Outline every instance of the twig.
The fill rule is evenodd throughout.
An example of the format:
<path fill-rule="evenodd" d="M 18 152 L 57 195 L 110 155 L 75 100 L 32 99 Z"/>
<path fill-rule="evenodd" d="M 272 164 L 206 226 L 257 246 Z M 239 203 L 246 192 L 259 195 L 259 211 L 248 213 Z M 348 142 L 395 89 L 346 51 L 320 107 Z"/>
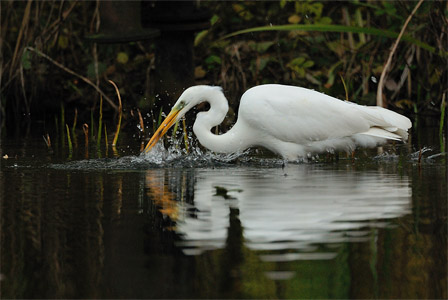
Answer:
<path fill-rule="evenodd" d="M 387 73 L 387 71 L 390 66 L 392 59 L 392 58 L 403 35 L 408 24 L 417 10 L 423 2 L 425 0 L 419 0 L 419 1 L 411 13 L 406 20 L 396 40 L 390 53 L 387 61 L 382 71 L 377 91 L 377 106 L 381 106 L 382 107 L 384 106 L 383 99 L 383 95 L 382 93 L 385 82 L 385 78 Z"/>
<path fill-rule="evenodd" d="M 78 1 L 76 0 L 74 1 L 73 1 L 71 6 L 65 11 L 63 12 L 61 11 L 63 7 L 64 3 L 62 0 L 60 7 L 59 16 L 50 26 L 47 26 L 51 15 L 49 15 L 49 18 L 46 26 L 40 35 L 42 37 L 43 37 L 45 42 L 59 30 L 59 26 L 66 20 L 68 16 L 76 5 Z M 49 38 L 45 38 L 45 35 L 49 36 L 47 37 Z M 52 9 L 50 10 L 53 10 L 53 6 Z M 46 34 L 49 33 L 48 35 Z"/>
<path fill-rule="evenodd" d="M 27 5 L 26 6 L 20 30 L 18 35 L 14 52 L 12 59 L 12 62 L 10 66 L 9 76 L 11 77 L 13 72 L 14 71 L 16 62 L 18 61 L 19 49 L 24 33 L 25 28 L 28 24 L 30 16 L 31 6 L 32 1 L 28 1 Z"/>
<path fill-rule="evenodd" d="M 73 75 L 79 78 L 92 87 L 105 98 L 108 103 L 117 111 L 118 111 L 118 107 L 116 105 L 100 88 L 87 78 L 79 74 L 59 63 L 40 51 L 32 47 L 26 47 L 25 50 L 29 50 L 34 52 L 40 56 L 44 57 L 55 65 L 68 73 Z"/>

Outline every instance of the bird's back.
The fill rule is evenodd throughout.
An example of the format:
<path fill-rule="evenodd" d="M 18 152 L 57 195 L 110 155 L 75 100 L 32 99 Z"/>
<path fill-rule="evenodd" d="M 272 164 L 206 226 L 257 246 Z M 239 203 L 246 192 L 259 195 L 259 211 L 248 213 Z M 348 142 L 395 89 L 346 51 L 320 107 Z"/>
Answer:
<path fill-rule="evenodd" d="M 411 125 L 409 119 L 392 111 L 379 107 L 368 107 L 337 99 L 316 91 L 299 87 L 272 84 L 257 86 L 248 90 L 241 98 L 238 120 L 246 126 L 253 128 L 252 132 L 258 135 L 254 140 L 265 139 L 265 143 L 269 143 L 269 148 L 277 152 L 282 152 L 272 148 L 286 146 L 286 143 L 300 145 L 312 152 L 327 148 L 336 148 L 349 137 L 353 143 L 363 144 L 363 140 L 359 138 L 359 134 L 384 138 L 407 139 L 406 131 Z"/>

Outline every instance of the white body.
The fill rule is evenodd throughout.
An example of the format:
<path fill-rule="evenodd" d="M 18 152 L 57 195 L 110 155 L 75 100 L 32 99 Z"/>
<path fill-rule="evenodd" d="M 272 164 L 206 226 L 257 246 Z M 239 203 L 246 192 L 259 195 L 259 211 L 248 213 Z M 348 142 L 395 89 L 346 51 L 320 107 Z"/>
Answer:
<path fill-rule="evenodd" d="M 211 128 L 221 123 L 228 111 L 228 103 L 220 87 L 202 86 L 195 86 L 188 89 L 182 94 L 173 109 L 182 103 L 182 108 L 177 119 L 181 117 L 196 104 L 206 101 L 210 103 L 210 111 L 198 113 L 193 130 L 201 144 L 213 151 L 223 153 L 240 152 L 252 146 L 261 146 L 281 155 L 284 159 L 293 160 L 315 153 L 338 150 L 353 151 L 357 146 L 366 147 L 373 147 L 390 139 L 395 140 L 407 140 L 407 131 L 411 126 L 410 120 L 406 117 L 392 111 L 379 107 L 368 107 L 337 99 L 316 91 L 298 87 L 272 84 L 253 87 L 244 93 L 240 103 L 237 122 L 227 133 L 220 135 L 215 135 L 210 132 Z"/>

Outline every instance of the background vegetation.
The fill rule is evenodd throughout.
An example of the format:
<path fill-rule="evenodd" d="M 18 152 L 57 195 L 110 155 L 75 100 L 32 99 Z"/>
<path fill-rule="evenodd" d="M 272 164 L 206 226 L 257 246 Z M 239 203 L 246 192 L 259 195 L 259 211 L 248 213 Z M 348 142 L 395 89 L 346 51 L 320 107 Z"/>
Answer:
<path fill-rule="evenodd" d="M 195 78 L 197 83 L 223 86 L 234 113 L 237 109 L 239 98 L 244 91 L 252 86 L 265 83 L 281 83 L 307 87 L 327 93 L 333 96 L 363 104 L 375 105 L 379 79 L 397 36 L 417 2 L 407 1 L 282 1 L 198 1 L 197 5 L 211 11 L 210 28 L 195 35 Z M 134 131 L 141 130 L 137 112 L 141 111 L 146 126 L 152 127 L 151 122 L 157 119 L 158 113 L 151 113 L 151 105 L 157 98 L 153 91 L 154 57 L 154 47 L 151 41 L 118 44 L 98 45 L 84 40 L 83 36 L 97 31 L 99 24 L 98 1 L 1 1 L 0 75 L 1 91 L 1 126 L 11 133 L 30 128 L 31 121 L 40 121 L 46 129 L 55 125 L 56 117 L 72 125 L 77 114 L 77 130 L 81 131 L 82 125 L 98 119 L 100 98 L 98 89 L 104 93 L 103 121 L 117 123 L 117 102 L 113 86 L 107 80 L 112 80 L 119 86 L 124 106 L 122 127 Z M 418 116 L 430 116 L 428 121 L 443 125 L 448 79 L 447 71 L 448 61 L 448 1 L 424 1 L 412 18 L 395 52 L 385 81 L 383 99 L 386 106 L 404 113 L 414 119 Z M 345 31 L 337 30 L 338 26 L 366 28 L 367 32 Z M 264 30 L 227 36 L 240 30 L 255 28 L 264 25 Z M 321 30 L 303 30 L 304 26 L 321 26 Z M 234 114 L 230 114 L 228 123 L 233 122 Z M 290 25 L 284 29 L 277 25 Z"/>

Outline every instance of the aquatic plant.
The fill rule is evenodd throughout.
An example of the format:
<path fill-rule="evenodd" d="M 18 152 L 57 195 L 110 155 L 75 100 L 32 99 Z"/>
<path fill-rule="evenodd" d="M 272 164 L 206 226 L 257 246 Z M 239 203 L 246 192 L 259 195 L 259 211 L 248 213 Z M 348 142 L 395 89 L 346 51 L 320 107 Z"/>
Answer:
<path fill-rule="evenodd" d="M 89 141 L 89 128 L 88 124 L 84 123 L 82 128 L 84 133 L 85 139 L 85 148 L 88 149 Z"/>
<path fill-rule="evenodd" d="M 79 109 L 75 108 L 74 120 L 73 121 L 72 130 L 71 130 L 73 135 L 75 136 L 75 131 L 77 123 L 78 111 L 78 110 Z"/>
<path fill-rule="evenodd" d="M 70 135 L 70 131 L 68 125 L 66 124 L 67 139 L 70 156 L 73 152 L 73 148 L 71 139 Z"/>
<path fill-rule="evenodd" d="M 100 149 L 101 135 L 102 131 L 103 115 L 103 99 L 101 95 L 100 97 L 100 101 L 99 116 L 98 125 L 97 142 L 97 149 Z"/>
<path fill-rule="evenodd" d="M 445 92 L 442 96 L 441 108 L 440 109 L 441 113 L 439 125 L 439 136 L 441 152 L 444 152 L 445 150 L 444 134 L 443 133 L 444 129 L 445 115 L 447 105 L 446 104 L 446 94 Z"/>
<path fill-rule="evenodd" d="M 109 81 L 114 87 L 119 101 L 118 112 L 119 113 L 118 122 L 112 145 L 114 147 L 116 146 L 121 126 L 122 114 L 122 105 L 121 96 L 117 86 L 112 80 L 109 80 Z"/>

